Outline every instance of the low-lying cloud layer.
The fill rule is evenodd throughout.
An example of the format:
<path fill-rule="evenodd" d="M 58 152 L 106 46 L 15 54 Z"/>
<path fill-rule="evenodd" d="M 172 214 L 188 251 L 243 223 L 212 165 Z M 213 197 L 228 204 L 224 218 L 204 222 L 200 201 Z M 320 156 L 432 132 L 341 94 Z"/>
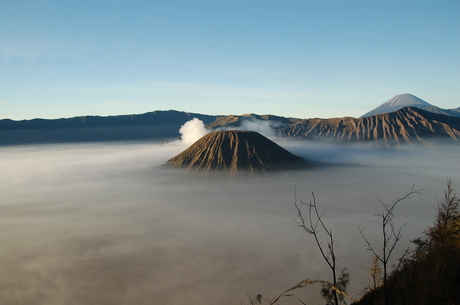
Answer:
<path fill-rule="evenodd" d="M 202 175 L 164 166 L 164 162 L 180 152 L 185 147 L 141 143 L 93 144 L 5 147 L 0 149 L 0 189 L 2 196 L 0 203 L 0 298 L 3 304 L 237 304 L 247 300 L 246 293 L 262 293 L 268 299 L 306 278 L 330 280 L 330 274 L 312 238 L 295 225 L 294 188 L 300 200 L 309 201 L 314 190 L 320 210 L 325 210 L 324 219 L 334 234 L 339 268 L 348 268 L 351 274 L 350 294 L 355 297 L 367 283 L 371 255 L 363 250 L 367 247 L 357 231 L 362 227 L 373 243 L 378 243 L 379 231 L 374 215 L 382 210 L 376 196 L 386 203 L 399 198 L 409 191 L 413 184 L 424 191 L 401 204 L 396 210 L 395 221 L 397 225 L 408 224 L 404 229 L 399 253 L 431 223 L 434 217 L 435 196 L 440 199 L 448 176 L 452 177 L 455 187 L 460 188 L 458 148 L 433 151 L 403 150 L 392 152 L 379 152 L 366 147 L 350 146 L 346 147 L 282 142 L 283 146 L 296 154 L 317 162 L 319 166 L 311 170 L 269 175 L 231 177 L 223 175 Z M 295 298 L 285 300 L 282 304 L 298 304 L 297 297 L 305 301 L 318 300 L 320 287 L 313 286 L 297 293 Z"/>

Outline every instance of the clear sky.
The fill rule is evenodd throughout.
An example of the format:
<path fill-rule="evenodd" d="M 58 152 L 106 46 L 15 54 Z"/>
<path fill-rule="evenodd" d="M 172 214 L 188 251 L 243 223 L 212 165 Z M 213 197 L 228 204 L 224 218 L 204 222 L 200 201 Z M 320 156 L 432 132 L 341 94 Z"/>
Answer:
<path fill-rule="evenodd" d="M 339 1 L 317 0 L 244 1 L 204 0 L 165 1 L 69 0 L 0 0 L 0 118 L 25 119 L 70 117 L 84 115 L 105 115 L 132 114 L 171 109 L 208 114 L 273 114 L 300 118 L 359 116 L 398 94 L 411 93 L 428 102 L 442 108 L 460 107 L 460 1 L 430 0 L 400 1 L 346 0 Z"/>

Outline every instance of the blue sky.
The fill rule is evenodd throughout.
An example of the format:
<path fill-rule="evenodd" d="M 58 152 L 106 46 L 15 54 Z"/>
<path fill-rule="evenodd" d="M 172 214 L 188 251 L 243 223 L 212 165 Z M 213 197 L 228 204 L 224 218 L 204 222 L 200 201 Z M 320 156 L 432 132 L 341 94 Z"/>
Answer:
<path fill-rule="evenodd" d="M 53 1 L 31 0 L 0 0 L 0 118 L 25 119 L 70 117 L 84 115 L 105 115 L 132 114 L 171 109 L 209 114 L 273 114 L 300 118 L 359 116 L 398 94 L 411 93 L 430 103 L 443 108 L 460 107 L 460 1 L 425 0 L 409 1 L 368 1 L 289 0 L 277 1 L 261 0 L 253 1 L 195 0 L 173 1 L 60 0 Z"/>

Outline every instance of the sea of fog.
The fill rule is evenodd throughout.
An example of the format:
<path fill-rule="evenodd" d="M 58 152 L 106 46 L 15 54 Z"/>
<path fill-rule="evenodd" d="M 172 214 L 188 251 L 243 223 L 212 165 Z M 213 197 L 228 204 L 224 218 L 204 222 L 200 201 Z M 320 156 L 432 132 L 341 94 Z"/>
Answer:
<path fill-rule="evenodd" d="M 295 224 L 294 196 L 309 202 L 314 194 L 324 221 L 334 235 L 338 269 L 347 268 L 351 275 L 350 296 L 357 298 L 367 284 L 372 256 L 359 232 L 360 227 L 378 249 L 380 228 L 374 216 L 382 210 L 379 200 L 388 203 L 405 195 L 413 187 L 424 190 L 397 205 L 394 221 L 397 226 L 407 224 L 393 260 L 432 223 L 435 215 L 436 198 L 441 199 L 449 176 L 455 187 L 460 190 L 460 156 L 458 146 L 426 150 L 410 148 L 393 151 L 380 151 L 364 146 L 335 146 L 282 142 L 284 147 L 296 154 L 316 162 L 316 166 L 309 170 L 276 174 L 235 176 L 193 173 L 162 165 L 185 148 L 179 144 L 164 145 L 148 143 L 75 144 L 0 147 L 0 294 L 1 304 L 83 304 L 87 305 L 120 304 L 248 304 L 247 294 L 260 294 L 269 299 L 302 280 L 331 280 L 331 275 L 312 238 Z M 295 296 L 281 300 L 280 304 L 299 304 L 298 298 L 309 304 L 321 304 L 319 285 L 296 291 Z"/>

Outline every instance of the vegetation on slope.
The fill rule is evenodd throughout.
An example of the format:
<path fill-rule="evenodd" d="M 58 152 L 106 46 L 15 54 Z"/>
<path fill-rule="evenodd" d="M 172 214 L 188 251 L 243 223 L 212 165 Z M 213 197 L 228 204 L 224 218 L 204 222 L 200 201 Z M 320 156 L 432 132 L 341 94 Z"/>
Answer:
<path fill-rule="evenodd" d="M 437 213 L 435 223 L 424 232 L 425 236 L 412 241 L 416 249 L 410 252 L 406 251 L 392 271 L 387 275 L 383 264 L 389 258 L 378 253 L 370 245 L 374 258 L 370 270 L 371 282 L 361 299 L 353 301 L 352 305 L 433 305 L 437 304 L 454 305 L 460 304 L 460 295 L 457 291 L 460 287 L 460 201 L 453 189 L 451 179 L 447 181 L 447 189 L 444 193 L 444 198 L 438 202 L 436 209 Z M 333 246 L 332 232 L 326 228 L 322 219 L 323 214 L 319 214 L 315 201 L 309 203 L 299 202 L 296 198 L 296 206 L 300 221 L 295 221 L 299 226 L 315 237 L 319 249 L 334 275 L 333 282 L 329 282 L 321 280 L 303 280 L 296 285 L 270 300 L 266 300 L 259 294 L 254 296 L 248 294 L 248 298 L 251 305 L 266 303 L 270 305 L 280 304 L 280 298 L 293 296 L 293 291 L 302 288 L 319 283 L 322 287 L 321 293 L 327 305 L 347 304 L 346 298 L 353 299 L 346 294 L 346 289 L 350 278 L 345 268 L 337 281 L 335 274 L 335 261 L 336 255 Z M 380 214 L 381 218 L 377 223 L 383 227 L 384 239 L 383 250 L 392 250 L 400 238 L 400 231 L 394 227 L 392 221 L 394 208 L 400 202 L 412 194 L 419 193 L 413 188 L 407 195 L 388 205 L 383 203 L 384 211 Z M 318 240 L 317 228 L 327 233 L 327 248 L 324 248 Z M 303 212 L 299 209 L 304 205 L 309 208 L 308 216 L 304 217 Z M 390 229 L 386 228 L 384 224 L 385 217 L 389 217 L 388 225 Z M 385 233 L 391 235 L 393 239 L 385 239 Z M 303 300 L 298 299 L 300 304 L 309 304 Z"/>
<path fill-rule="evenodd" d="M 451 180 L 449 179 L 443 200 L 438 202 L 436 220 L 432 227 L 426 229 L 424 237 L 418 238 L 412 241 L 417 247 L 410 258 L 403 260 L 402 270 L 394 270 L 388 280 L 391 288 L 387 304 L 398 305 L 453 304 L 460 304 L 460 295 L 458 291 L 460 284 L 460 213 L 459 208 L 460 200 L 453 191 Z M 381 285 L 365 293 L 361 300 L 354 303 L 356 305 L 370 305 L 385 304 L 383 287 Z"/>

